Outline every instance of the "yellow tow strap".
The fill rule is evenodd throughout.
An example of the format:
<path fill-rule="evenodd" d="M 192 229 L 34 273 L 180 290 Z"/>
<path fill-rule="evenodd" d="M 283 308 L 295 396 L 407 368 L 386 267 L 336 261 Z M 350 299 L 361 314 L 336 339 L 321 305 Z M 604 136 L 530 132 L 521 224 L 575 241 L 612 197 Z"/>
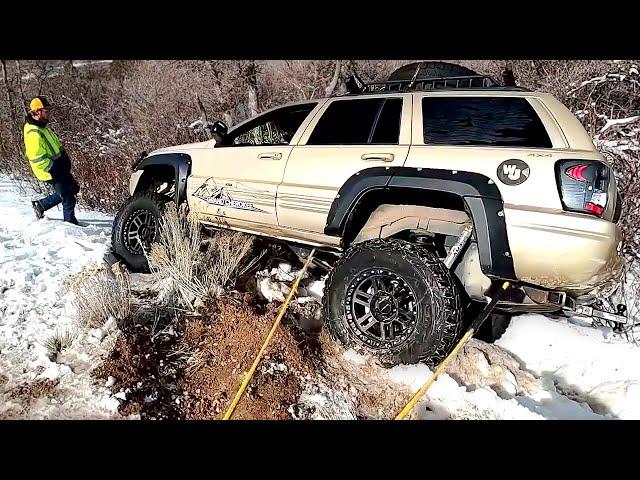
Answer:
<path fill-rule="evenodd" d="M 410 412 L 421 397 L 425 394 L 428 389 L 450 362 L 474 334 L 474 329 L 470 328 L 465 334 L 452 351 L 440 364 L 428 380 L 423 385 L 412 397 L 407 404 L 395 418 L 395 420 L 403 420 Z M 505 290 L 510 286 L 510 282 L 504 282 L 501 289 Z"/>
<path fill-rule="evenodd" d="M 280 323 L 283 316 L 290 302 L 297 290 L 299 283 L 311 262 L 315 252 L 315 247 L 309 255 L 302 269 L 292 284 L 290 292 L 282 305 L 271 329 L 267 336 L 250 369 L 245 375 L 232 403 L 222 419 L 229 420 L 248 385 L 267 347 Z"/>

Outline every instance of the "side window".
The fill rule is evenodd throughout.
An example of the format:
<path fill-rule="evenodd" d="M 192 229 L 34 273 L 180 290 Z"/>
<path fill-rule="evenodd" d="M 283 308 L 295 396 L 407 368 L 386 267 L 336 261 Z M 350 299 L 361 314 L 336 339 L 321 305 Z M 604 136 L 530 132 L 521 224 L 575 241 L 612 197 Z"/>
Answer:
<path fill-rule="evenodd" d="M 424 143 L 430 145 L 475 145 L 544 148 L 552 148 L 550 139 L 542 123 L 533 108 L 525 98 L 509 97 L 486 98 L 482 97 L 427 97 L 422 100 Z"/>
<path fill-rule="evenodd" d="M 371 99 L 343 100 L 333 101 L 326 110 L 316 125 L 308 140 L 306 145 L 347 145 L 370 144 L 398 144 L 399 139 L 402 98 L 373 98 Z"/>
<path fill-rule="evenodd" d="M 225 140 L 224 145 L 237 147 L 246 146 L 253 146 L 288 145 L 298 129 L 310 112 L 316 106 L 316 102 L 307 104 L 296 105 L 275 110 L 260 116 L 235 130 L 230 133 Z"/>

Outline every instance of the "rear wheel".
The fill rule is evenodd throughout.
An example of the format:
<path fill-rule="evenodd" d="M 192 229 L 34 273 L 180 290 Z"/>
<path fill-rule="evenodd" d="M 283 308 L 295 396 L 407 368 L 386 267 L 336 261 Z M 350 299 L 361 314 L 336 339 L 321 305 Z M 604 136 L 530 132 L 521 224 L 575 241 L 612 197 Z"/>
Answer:
<path fill-rule="evenodd" d="M 131 270 L 141 272 L 148 272 L 149 268 L 144 252 L 157 238 L 162 217 L 164 206 L 172 198 L 153 192 L 143 192 L 130 197 L 120 209 L 117 214 L 113 224 L 112 235 L 112 249 L 123 260 Z"/>
<path fill-rule="evenodd" d="M 358 244 L 350 248 L 332 270 L 328 278 L 324 300 L 325 319 L 329 332 L 345 345 L 377 355 L 384 364 L 389 366 L 401 363 L 415 363 L 422 361 L 432 366 L 438 364 L 453 348 L 460 332 L 462 320 L 462 307 L 460 297 L 452 274 L 432 252 L 412 243 L 395 239 L 378 239 Z"/>

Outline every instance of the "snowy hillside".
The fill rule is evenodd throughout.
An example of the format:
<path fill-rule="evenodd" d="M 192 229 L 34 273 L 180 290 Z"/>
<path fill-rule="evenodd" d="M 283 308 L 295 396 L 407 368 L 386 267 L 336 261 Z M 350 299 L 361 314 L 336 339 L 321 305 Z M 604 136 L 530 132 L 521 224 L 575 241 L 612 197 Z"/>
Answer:
<path fill-rule="evenodd" d="M 62 212 L 60 207 L 47 212 L 47 218 L 37 221 L 31 208 L 29 199 L 19 196 L 6 178 L 0 179 L 0 418 L 110 418 L 118 407 L 118 400 L 112 397 L 106 389 L 94 383 L 88 372 L 103 355 L 115 328 L 114 321 L 102 333 L 85 331 L 75 323 L 71 303 L 71 295 L 64 292 L 64 282 L 87 266 L 99 264 L 110 241 L 111 218 L 98 213 L 79 211 L 77 216 L 80 222 L 88 226 L 82 228 L 62 222 Z M 44 343 L 56 330 L 78 334 L 71 347 L 52 362 Z M 55 394 L 45 398 L 30 399 L 29 390 L 54 389 Z"/>

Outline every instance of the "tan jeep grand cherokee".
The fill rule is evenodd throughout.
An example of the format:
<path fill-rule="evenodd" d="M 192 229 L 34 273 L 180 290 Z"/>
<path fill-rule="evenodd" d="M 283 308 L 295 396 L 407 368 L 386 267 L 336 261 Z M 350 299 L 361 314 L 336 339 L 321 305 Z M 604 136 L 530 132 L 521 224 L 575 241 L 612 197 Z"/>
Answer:
<path fill-rule="evenodd" d="M 424 361 L 435 364 L 453 347 L 471 305 L 484 304 L 496 281 L 510 280 L 517 286 L 497 306 L 502 312 L 550 312 L 592 301 L 621 271 L 616 182 L 611 168 L 580 123 L 567 108 L 550 95 L 501 84 L 458 65 L 423 61 L 400 68 L 385 82 L 364 84 L 356 77 L 349 79 L 349 94 L 300 102 L 274 108 L 227 131 L 222 121 L 215 124 L 213 141 L 157 149 L 137 164 L 130 183 L 131 198 L 123 205 L 114 223 L 112 248 L 132 269 L 146 269 L 145 246 L 155 238 L 165 201 L 187 202 L 205 226 L 228 228 L 284 241 L 300 252 L 315 245 L 332 265 L 324 293 L 325 323 L 332 334 L 343 342 L 378 354 L 390 363 Z"/>

